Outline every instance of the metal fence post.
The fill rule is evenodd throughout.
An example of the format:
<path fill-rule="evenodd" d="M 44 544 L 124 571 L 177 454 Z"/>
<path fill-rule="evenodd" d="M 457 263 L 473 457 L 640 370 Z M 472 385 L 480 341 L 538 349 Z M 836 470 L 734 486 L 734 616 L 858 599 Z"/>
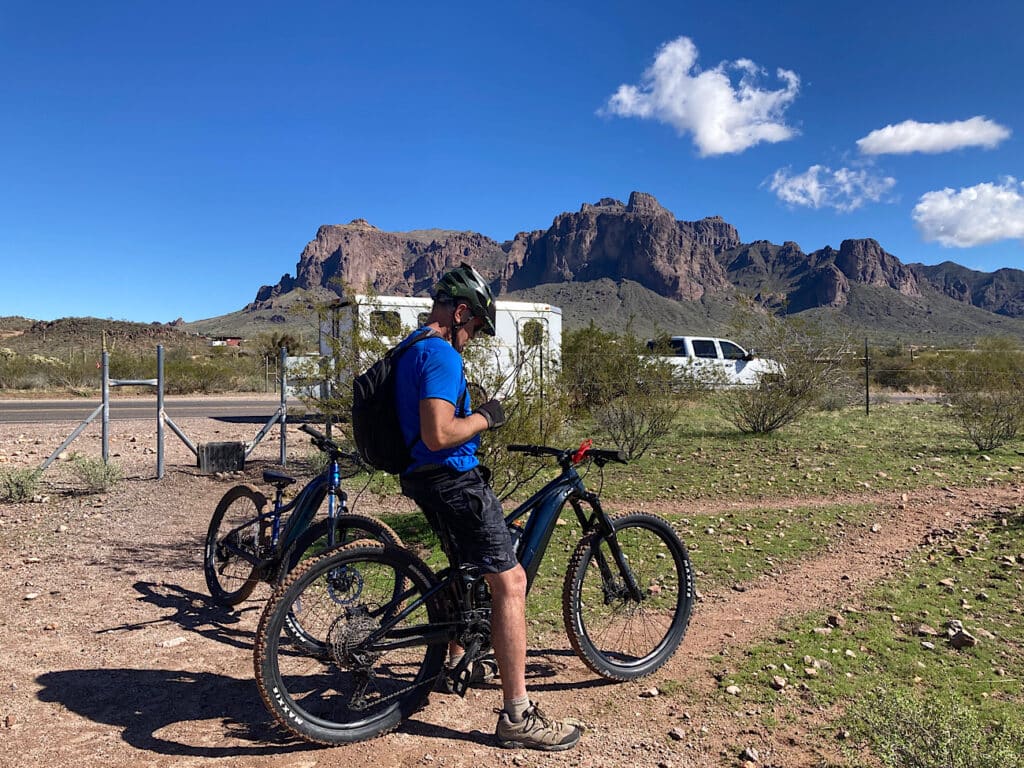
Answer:
<path fill-rule="evenodd" d="M 286 466 L 286 452 L 287 448 L 286 427 L 286 373 L 287 347 L 280 347 L 280 416 L 279 420 L 280 430 L 280 465 Z"/>
<path fill-rule="evenodd" d="M 864 349 L 865 383 L 865 411 L 866 415 L 870 415 L 870 366 L 868 340 L 869 339 L 865 338 Z"/>
<path fill-rule="evenodd" d="M 162 479 L 164 475 L 164 349 L 162 345 L 157 345 L 157 480 Z"/>
<path fill-rule="evenodd" d="M 109 457 L 109 353 L 104 349 L 101 356 L 102 380 L 101 388 L 102 398 L 102 415 L 101 419 L 102 429 L 102 459 L 105 464 L 108 463 Z"/>

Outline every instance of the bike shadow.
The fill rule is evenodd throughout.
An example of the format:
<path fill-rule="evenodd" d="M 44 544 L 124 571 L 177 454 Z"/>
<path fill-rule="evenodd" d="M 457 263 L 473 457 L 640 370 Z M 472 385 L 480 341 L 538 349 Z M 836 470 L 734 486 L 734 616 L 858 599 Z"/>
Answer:
<path fill-rule="evenodd" d="M 254 631 L 241 628 L 242 615 L 261 610 L 261 605 L 255 605 L 229 608 L 213 604 L 208 596 L 173 584 L 146 582 L 137 582 L 132 586 L 139 594 L 138 600 L 171 612 L 157 618 L 98 629 L 96 634 L 139 630 L 145 627 L 160 624 L 175 624 L 186 630 L 227 645 L 246 650 L 253 650 Z"/>
<path fill-rule="evenodd" d="M 313 745 L 286 738 L 276 727 L 257 697 L 253 681 L 236 679 L 213 673 L 200 673 L 177 670 L 116 668 L 112 669 L 79 669 L 45 673 L 35 678 L 41 689 L 37 695 L 40 701 L 58 704 L 91 721 L 118 727 L 125 742 L 140 750 L 167 755 L 211 758 L 237 756 L 264 756 L 314 749 Z M 219 719 L 222 728 L 195 727 L 197 723 Z M 172 733 L 184 733 L 195 739 L 196 743 L 174 740 Z M 248 745 L 223 745 L 226 737 L 252 743 Z"/>

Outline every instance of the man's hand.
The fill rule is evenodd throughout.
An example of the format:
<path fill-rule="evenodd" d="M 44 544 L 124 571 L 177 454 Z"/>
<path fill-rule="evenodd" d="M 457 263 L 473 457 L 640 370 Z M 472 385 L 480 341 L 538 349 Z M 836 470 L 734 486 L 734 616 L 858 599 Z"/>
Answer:
<path fill-rule="evenodd" d="M 497 399 L 493 399 L 476 408 L 474 412 L 485 417 L 488 424 L 488 429 L 494 429 L 500 427 L 506 423 L 506 417 L 501 403 Z"/>

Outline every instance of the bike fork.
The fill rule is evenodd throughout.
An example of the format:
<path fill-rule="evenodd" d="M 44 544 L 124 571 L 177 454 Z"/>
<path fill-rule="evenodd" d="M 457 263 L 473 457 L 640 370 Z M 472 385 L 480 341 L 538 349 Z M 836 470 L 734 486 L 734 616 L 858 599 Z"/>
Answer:
<path fill-rule="evenodd" d="M 573 505 L 585 530 L 590 529 L 598 534 L 598 542 L 603 541 L 607 544 L 616 568 L 623 581 L 630 597 L 637 602 L 643 601 L 644 595 L 620 547 L 612 521 L 603 510 L 598 497 L 589 493 L 583 497 L 594 510 L 588 521 L 578 501 L 573 500 Z M 597 564 L 605 585 L 615 585 L 616 575 L 600 547 L 594 547 L 594 559 Z"/>

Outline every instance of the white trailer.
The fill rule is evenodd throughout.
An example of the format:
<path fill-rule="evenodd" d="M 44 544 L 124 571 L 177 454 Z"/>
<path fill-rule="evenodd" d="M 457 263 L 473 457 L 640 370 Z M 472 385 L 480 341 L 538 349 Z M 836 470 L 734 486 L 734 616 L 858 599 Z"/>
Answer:
<path fill-rule="evenodd" d="M 498 300 L 496 304 L 496 334 L 493 338 L 480 334 L 469 346 L 466 353 L 467 377 L 489 389 L 491 394 L 506 395 L 516 389 L 542 387 L 551 380 L 560 365 L 562 322 L 561 308 L 549 304 Z M 387 347 L 394 346 L 408 333 L 424 324 L 432 306 L 431 298 L 421 297 L 356 295 L 335 305 L 332 318 L 321 330 L 321 354 L 332 355 L 332 340 L 343 340 L 350 337 L 354 323 L 362 339 L 375 339 Z M 361 361 L 363 369 L 371 361 Z"/>

